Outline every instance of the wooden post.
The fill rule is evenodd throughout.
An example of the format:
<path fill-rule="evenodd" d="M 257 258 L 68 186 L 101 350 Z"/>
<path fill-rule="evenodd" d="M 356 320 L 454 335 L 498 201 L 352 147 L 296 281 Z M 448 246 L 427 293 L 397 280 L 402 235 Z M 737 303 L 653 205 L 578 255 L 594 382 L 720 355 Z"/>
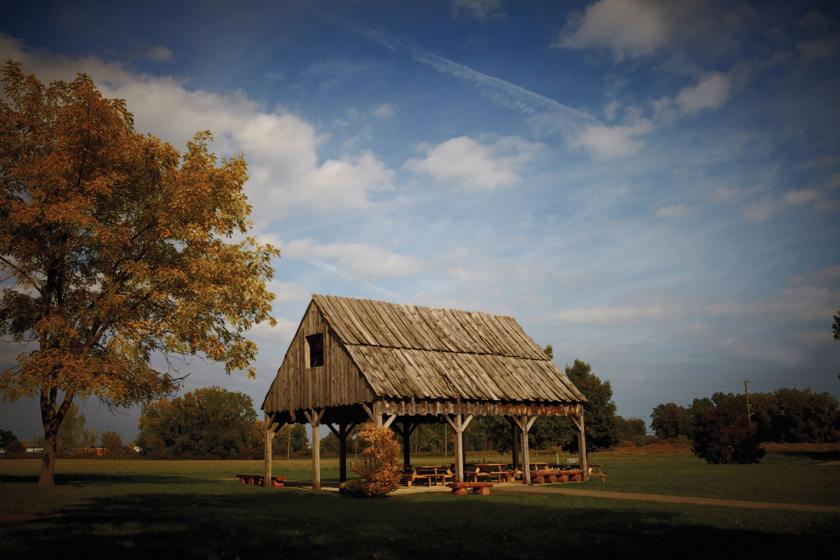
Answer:
<path fill-rule="evenodd" d="M 582 409 L 579 418 L 579 435 L 578 439 L 579 447 L 579 452 L 581 467 L 584 474 L 584 480 L 589 480 L 588 465 L 588 460 L 587 455 L 585 434 L 584 413 Z"/>
<path fill-rule="evenodd" d="M 453 414 L 451 419 L 449 416 L 443 416 L 447 423 L 452 427 L 456 437 L 455 459 L 456 469 L 456 482 L 464 482 L 464 462 L 465 457 L 463 441 L 463 433 L 471 421 L 474 416 L 470 415 L 464 418 L 462 414 Z"/>
<path fill-rule="evenodd" d="M 264 450 L 264 488 L 272 488 L 271 477 L 273 472 L 272 455 L 273 432 L 272 429 L 272 419 L 270 415 L 266 414 L 264 435 L 265 439 Z"/>
<path fill-rule="evenodd" d="M 339 426 L 339 433 L 338 437 L 339 441 L 339 483 L 346 482 L 347 478 L 346 444 L 346 440 L 348 433 L 347 428 L 347 424 L 342 422 Z"/>
<path fill-rule="evenodd" d="M 402 421 L 403 451 L 404 469 L 410 468 L 411 463 L 411 459 L 410 438 L 412 429 L 408 421 Z"/>
<path fill-rule="evenodd" d="M 528 435 L 529 431 L 536 420 L 536 416 L 530 418 L 527 416 L 513 417 L 513 420 L 516 424 L 520 433 L 521 438 L 523 473 L 523 480 L 525 484 L 531 484 L 530 467 L 530 459 Z"/>
<path fill-rule="evenodd" d="M 523 416 L 519 419 L 522 451 L 523 479 L 526 485 L 531 483 L 530 466 L 529 444 L 527 420 L 527 416 Z"/>
<path fill-rule="evenodd" d="M 515 470 L 519 462 L 519 444 L 518 429 L 516 423 L 513 421 L 511 421 L 512 443 L 512 465 Z"/>
<path fill-rule="evenodd" d="M 456 448 L 455 452 L 456 470 L 456 482 L 464 482 L 464 464 L 463 443 L 462 420 L 462 415 L 457 413 L 454 417 L 453 429 L 456 435 Z"/>
<path fill-rule="evenodd" d="M 312 466 L 313 470 L 312 477 L 312 486 L 314 490 L 321 490 L 320 469 L 320 433 L 319 429 L 321 419 L 323 418 L 324 410 L 318 411 L 313 410 L 311 411 L 304 411 L 305 416 L 311 425 L 312 431 L 312 443 L 311 447 L 312 457 Z"/>

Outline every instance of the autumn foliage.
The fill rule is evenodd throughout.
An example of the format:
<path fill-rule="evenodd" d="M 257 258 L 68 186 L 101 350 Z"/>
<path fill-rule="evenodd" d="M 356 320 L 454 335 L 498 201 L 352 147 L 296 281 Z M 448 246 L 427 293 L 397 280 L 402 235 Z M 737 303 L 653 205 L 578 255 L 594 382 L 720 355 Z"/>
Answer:
<path fill-rule="evenodd" d="M 399 486 L 401 471 L 399 456 L 399 445 L 390 429 L 379 426 L 372 422 L 366 422 L 360 429 L 357 435 L 363 447 L 361 455 L 351 463 L 351 469 L 363 479 L 351 481 L 348 487 L 351 492 L 371 497 L 385 496 Z"/>
<path fill-rule="evenodd" d="M 52 484 L 55 436 L 74 398 L 92 396 L 121 407 L 167 395 L 178 386 L 172 371 L 155 369 L 149 360 L 156 355 L 201 355 L 223 364 L 225 371 L 245 370 L 252 376 L 257 347 L 243 332 L 269 318 L 272 296 L 264 285 L 273 273 L 270 260 L 278 251 L 247 236 L 250 208 L 242 188 L 248 176 L 243 157 L 220 160 L 209 151 L 210 132 L 197 133 L 183 154 L 155 137 L 134 131 L 133 117 L 122 100 L 104 98 L 90 78 L 81 74 L 71 82 L 55 82 L 45 86 L 11 61 L 1 69 L 5 94 L 0 99 L 0 279 L 0 334 L 31 345 L 32 350 L 20 354 L 17 366 L 0 374 L 0 389 L 6 397 L 39 396 L 45 435 L 45 450 L 41 484 Z"/>

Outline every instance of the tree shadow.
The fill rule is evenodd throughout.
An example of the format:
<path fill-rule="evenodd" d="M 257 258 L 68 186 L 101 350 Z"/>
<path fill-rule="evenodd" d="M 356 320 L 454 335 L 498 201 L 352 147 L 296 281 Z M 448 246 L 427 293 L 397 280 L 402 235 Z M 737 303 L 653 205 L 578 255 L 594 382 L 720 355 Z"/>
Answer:
<path fill-rule="evenodd" d="M 280 556 L 326 558 L 555 558 L 568 555 L 597 558 L 710 558 L 735 555 L 776 557 L 832 547 L 836 536 L 778 534 L 744 530 L 726 530 L 682 521 L 680 511 L 639 507 L 564 507 L 552 506 L 544 500 L 506 496 L 460 498 L 446 494 L 432 494 L 376 500 L 346 500 L 332 493 L 254 488 L 222 493 L 156 493 L 96 498 L 79 505 L 59 510 L 54 516 L 0 524 L 0 555 L 7 557 L 38 557 L 56 552 L 93 558 L 125 559 L 178 556 L 182 558 L 263 558 Z"/>
<path fill-rule="evenodd" d="M 172 475 L 134 474 L 117 475 L 111 474 L 62 473 L 55 475 L 55 486 L 71 485 L 118 484 L 181 484 L 195 481 L 195 479 L 182 476 Z M 38 482 L 38 475 L 14 475 L 2 474 L 0 478 L 0 483 L 11 483 L 32 484 Z M 219 482 L 212 480 L 207 480 L 207 482 Z"/>
<path fill-rule="evenodd" d="M 810 451 L 777 451 L 775 452 L 786 456 L 806 458 L 819 461 L 835 461 L 840 460 L 840 450 L 828 450 L 822 451 L 812 450 Z"/>

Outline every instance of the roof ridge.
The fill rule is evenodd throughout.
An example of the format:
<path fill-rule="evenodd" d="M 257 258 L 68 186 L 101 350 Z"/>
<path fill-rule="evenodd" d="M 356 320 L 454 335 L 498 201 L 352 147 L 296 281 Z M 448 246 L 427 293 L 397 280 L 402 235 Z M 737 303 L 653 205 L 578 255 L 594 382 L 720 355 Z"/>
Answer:
<path fill-rule="evenodd" d="M 499 352 L 486 352 L 466 351 L 442 349 L 443 350 L 425 348 L 412 346 L 397 346 L 381 344 L 351 343 L 341 341 L 346 346 L 352 346 L 376 348 L 382 348 L 398 350 L 409 350 L 455 354 L 473 355 L 494 356 L 536 361 L 547 361 L 553 363 L 553 360 L 546 355 L 545 358 L 538 358 Z"/>
<path fill-rule="evenodd" d="M 441 311 L 454 311 L 462 313 L 485 315 L 495 317 L 500 317 L 515 320 L 514 316 L 508 315 L 491 313 L 480 310 L 470 310 L 452 307 L 440 307 L 411 303 L 399 303 L 368 298 L 345 296 L 341 296 L 329 294 L 312 293 L 312 298 L 332 298 L 346 300 L 364 301 L 391 306 L 411 307 Z"/>

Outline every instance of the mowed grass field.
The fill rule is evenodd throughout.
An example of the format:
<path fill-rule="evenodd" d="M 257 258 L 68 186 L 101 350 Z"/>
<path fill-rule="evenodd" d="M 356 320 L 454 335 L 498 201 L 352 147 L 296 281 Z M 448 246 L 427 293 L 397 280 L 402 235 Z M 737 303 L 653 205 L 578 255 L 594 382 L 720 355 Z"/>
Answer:
<path fill-rule="evenodd" d="M 292 488 L 272 490 L 240 485 L 233 475 L 242 472 L 261 472 L 261 461 L 59 460 L 55 489 L 39 489 L 35 484 L 39 462 L 30 460 L 0 460 L 0 558 L 37 558 L 48 554 L 92 558 L 269 558 L 274 556 L 324 558 L 555 558 L 573 554 L 591 558 L 646 558 L 811 555 L 823 549 L 836 550 L 840 537 L 840 514 L 778 511 L 624 501 L 560 495 L 497 492 L 490 496 L 455 497 L 447 493 L 423 493 L 368 500 Z M 563 487 L 809 504 L 840 505 L 840 468 L 836 452 L 769 453 L 760 465 L 708 465 L 687 453 L 592 455 L 591 462 L 601 464 L 610 476 L 606 483 L 597 480 Z M 308 459 L 275 460 L 275 472 L 303 482 L 310 477 Z M 323 480 L 337 479 L 337 460 L 323 459 Z M 423 457 L 416 463 L 448 463 L 444 458 Z M 467 460 L 496 460 L 496 456 L 473 454 Z"/>

